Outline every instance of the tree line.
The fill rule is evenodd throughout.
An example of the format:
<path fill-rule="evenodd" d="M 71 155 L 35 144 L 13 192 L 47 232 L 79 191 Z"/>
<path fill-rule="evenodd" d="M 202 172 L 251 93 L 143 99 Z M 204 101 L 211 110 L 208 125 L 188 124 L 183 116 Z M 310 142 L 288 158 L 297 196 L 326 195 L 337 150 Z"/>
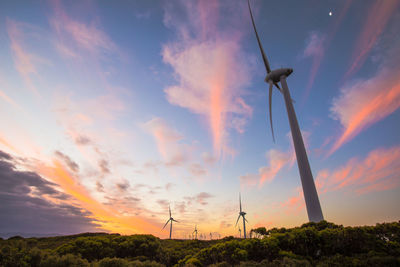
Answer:
<path fill-rule="evenodd" d="M 5 240 L 0 239 L 0 266 L 12 267 L 23 266 L 53 267 L 62 266 L 91 266 L 95 267 L 128 266 L 278 266 L 400 266 L 400 222 L 384 223 L 373 226 L 345 227 L 324 221 L 317 223 L 307 223 L 299 227 L 289 228 L 273 228 L 268 230 L 264 227 L 250 230 L 253 238 L 239 239 L 232 237 L 227 237 L 217 240 L 163 240 L 151 235 L 140 235 L 122 236 L 118 234 L 91 233 L 69 236 L 64 236 L 44 238 L 24 238 L 16 236 Z"/>

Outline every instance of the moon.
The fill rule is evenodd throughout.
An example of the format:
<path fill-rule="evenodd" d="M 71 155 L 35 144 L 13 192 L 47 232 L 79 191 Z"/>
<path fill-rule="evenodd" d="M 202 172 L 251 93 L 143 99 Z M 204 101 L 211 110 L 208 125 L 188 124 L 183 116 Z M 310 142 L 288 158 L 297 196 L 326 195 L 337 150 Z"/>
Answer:
<path fill-rule="evenodd" d="M 329 15 L 330 16 L 332 16 L 332 12 L 330 10 Z"/>

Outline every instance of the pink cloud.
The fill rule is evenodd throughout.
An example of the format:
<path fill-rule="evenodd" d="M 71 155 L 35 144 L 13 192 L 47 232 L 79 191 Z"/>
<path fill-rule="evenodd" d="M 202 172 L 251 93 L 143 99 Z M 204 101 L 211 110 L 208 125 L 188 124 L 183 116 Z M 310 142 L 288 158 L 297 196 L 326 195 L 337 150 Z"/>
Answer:
<path fill-rule="evenodd" d="M 159 118 L 153 118 L 153 119 L 145 123 L 144 126 L 145 129 L 152 134 L 156 142 L 159 152 L 163 158 L 167 166 L 177 166 L 181 165 L 189 160 L 191 156 L 191 149 L 189 145 L 181 143 L 183 136 L 178 132 L 167 124 L 163 119 Z"/>
<path fill-rule="evenodd" d="M 379 70 L 377 74 L 373 77 L 365 80 L 360 80 L 352 84 L 342 87 L 340 96 L 334 99 L 331 109 L 333 118 L 339 120 L 343 127 L 342 133 L 336 140 L 328 154 L 330 155 L 365 129 L 388 116 L 400 107 L 400 66 L 385 66 Z"/>
<path fill-rule="evenodd" d="M 391 190 L 400 186 L 400 181 L 398 175 L 400 172 L 400 145 L 385 149 L 381 148 L 371 151 L 364 159 L 354 158 L 350 159 L 345 165 L 340 167 L 335 170 L 331 170 L 325 169 L 318 172 L 315 182 L 318 191 L 320 195 L 333 191 L 346 190 L 359 194 L 364 194 L 381 191 Z M 289 213 L 298 212 L 305 208 L 305 204 L 302 189 L 298 186 L 295 193 L 286 200 L 280 203 L 279 207 L 285 208 L 285 212 Z"/>
<path fill-rule="evenodd" d="M 340 190 L 345 188 L 349 188 L 359 194 L 363 194 L 375 191 L 381 191 L 394 189 L 400 185 L 400 181 L 397 176 L 400 172 L 400 146 L 395 146 L 390 148 L 381 148 L 371 151 L 364 159 L 354 158 L 350 159 L 345 165 L 333 171 L 323 170 L 318 173 L 316 180 L 317 188 L 323 193 L 336 190 Z"/>
<path fill-rule="evenodd" d="M 24 80 L 26 86 L 36 94 L 38 94 L 38 92 L 32 81 L 32 75 L 38 75 L 37 66 L 38 63 L 48 63 L 47 59 L 44 59 L 33 53 L 29 52 L 26 46 L 27 42 L 26 38 L 27 36 L 27 32 L 31 32 L 32 37 L 37 29 L 30 25 L 25 23 L 21 23 L 7 18 L 6 23 L 7 32 L 10 40 L 10 46 L 13 53 L 13 57 L 16 70 L 17 70 Z"/>
<path fill-rule="evenodd" d="M 77 49 L 81 49 L 94 55 L 98 55 L 102 53 L 107 53 L 114 52 L 118 49 L 114 42 L 110 39 L 106 33 L 99 28 L 95 23 L 87 24 L 83 22 L 75 20 L 66 13 L 60 1 L 53 1 L 52 4 L 54 11 L 54 16 L 50 19 L 50 23 L 57 34 L 58 38 L 55 43 L 57 49 L 63 56 L 75 58 L 78 57 Z"/>
<path fill-rule="evenodd" d="M 364 24 L 360 34 L 357 40 L 355 45 L 351 62 L 352 62 L 351 66 L 345 75 L 347 77 L 354 73 L 362 66 L 371 50 L 372 50 L 384 29 L 390 19 L 395 13 L 400 2 L 396 0 L 382 0 L 380 1 L 375 1 L 370 7 Z"/>
<path fill-rule="evenodd" d="M 285 212 L 289 214 L 298 213 L 305 208 L 305 204 L 303 192 L 301 187 L 297 187 L 295 190 L 296 193 L 285 201 L 281 203 L 280 203 L 279 207 L 284 208 Z"/>
<path fill-rule="evenodd" d="M 303 53 L 303 57 L 312 57 L 312 63 L 309 80 L 305 91 L 303 95 L 303 103 L 309 95 L 319 69 L 325 54 L 331 42 L 335 35 L 338 28 L 346 14 L 353 0 L 349 0 L 345 1 L 344 5 L 335 19 L 330 25 L 327 35 L 315 32 L 311 32 L 307 41 L 305 49 Z"/>
<path fill-rule="evenodd" d="M 197 5 L 186 1 L 182 4 L 191 20 L 186 20 L 174 15 L 173 11 L 167 11 L 165 15 L 165 24 L 177 31 L 179 36 L 178 40 L 164 45 L 162 53 L 164 62 L 173 67 L 178 83 L 165 89 L 166 97 L 170 103 L 187 109 L 194 113 L 205 116 L 208 120 L 213 142 L 214 152 L 219 156 L 222 151 L 229 150 L 227 142 L 229 129 L 233 128 L 242 133 L 246 122 L 251 115 L 253 109 L 244 102 L 242 88 L 248 84 L 250 78 L 248 62 L 246 61 L 239 44 L 240 34 L 232 28 L 225 30 L 231 34 L 224 34 L 219 31 L 217 26 L 220 21 L 218 2 L 205 2 L 199 1 Z"/>
<path fill-rule="evenodd" d="M 310 92 L 312 86 L 314 82 L 316 75 L 321 63 L 325 53 L 326 46 L 325 41 L 326 43 L 326 37 L 323 35 L 319 33 L 315 32 L 311 32 L 308 40 L 307 41 L 306 47 L 303 53 L 303 57 L 311 57 L 312 59 L 312 65 L 309 79 L 304 96 L 304 98 L 307 98 Z"/>
<path fill-rule="evenodd" d="M 270 182 L 274 179 L 281 169 L 292 162 L 293 162 L 293 151 L 291 150 L 288 152 L 284 152 L 272 149 L 266 153 L 266 157 L 269 163 L 268 165 L 260 168 L 259 169 L 257 174 L 248 174 L 240 176 L 240 182 L 242 186 L 253 186 L 257 185 L 262 186 L 266 182 Z"/>

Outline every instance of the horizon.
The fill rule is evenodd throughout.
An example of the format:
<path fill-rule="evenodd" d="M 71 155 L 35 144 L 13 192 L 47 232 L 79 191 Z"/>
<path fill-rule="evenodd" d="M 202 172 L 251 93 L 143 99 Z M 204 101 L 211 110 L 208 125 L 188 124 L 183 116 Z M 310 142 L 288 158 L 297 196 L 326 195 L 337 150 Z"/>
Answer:
<path fill-rule="evenodd" d="M 268 107 L 268 84 L 264 82 L 265 69 L 252 26 L 246 1 L 136 1 L 107 3 L 100 1 L 67 2 L 59 0 L 34 3 L 27 1 L 2 1 L 0 5 L 0 151 L 0 233 L 25 232 L 39 234 L 59 233 L 110 232 L 122 234 L 149 234 L 168 239 L 169 229 L 160 230 L 168 219 L 169 204 L 174 220 L 172 238 L 187 235 L 197 226 L 198 232 L 238 236 L 235 224 L 239 211 L 239 192 L 247 221 L 245 229 L 300 226 L 308 221 L 283 95 L 277 90 L 273 91 L 272 110 L 275 144 L 272 139 Z M 293 3 L 252 0 L 251 6 L 260 39 L 272 69 L 284 67 L 295 70 L 287 79 L 325 220 L 339 225 L 354 226 L 399 221 L 400 183 L 400 39 L 397 33 L 400 26 L 400 2 L 395 0 L 379 1 L 339 1 Z"/>

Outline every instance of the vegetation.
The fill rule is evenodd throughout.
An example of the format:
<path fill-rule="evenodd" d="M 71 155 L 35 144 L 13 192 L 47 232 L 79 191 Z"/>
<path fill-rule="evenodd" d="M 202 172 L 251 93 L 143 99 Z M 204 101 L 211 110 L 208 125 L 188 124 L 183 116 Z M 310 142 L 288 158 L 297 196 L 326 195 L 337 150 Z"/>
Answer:
<path fill-rule="evenodd" d="M 114 267 L 137 266 L 234 266 L 400 266 L 400 222 L 378 224 L 374 226 L 352 227 L 346 227 L 323 221 L 319 223 L 309 223 L 291 229 L 277 228 L 267 230 L 263 227 L 252 230 L 252 239 L 237 239 L 230 237 L 218 240 L 205 241 L 201 240 L 162 240 L 151 235 L 142 235 L 122 236 L 117 234 L 91 233 L 76 235 L 45 238 L 31 238 L 13 237 L 6 240 L 0 239 L 0 266 L 10 267 L 27 266 L 55 267 L 73 266 Z"/>

